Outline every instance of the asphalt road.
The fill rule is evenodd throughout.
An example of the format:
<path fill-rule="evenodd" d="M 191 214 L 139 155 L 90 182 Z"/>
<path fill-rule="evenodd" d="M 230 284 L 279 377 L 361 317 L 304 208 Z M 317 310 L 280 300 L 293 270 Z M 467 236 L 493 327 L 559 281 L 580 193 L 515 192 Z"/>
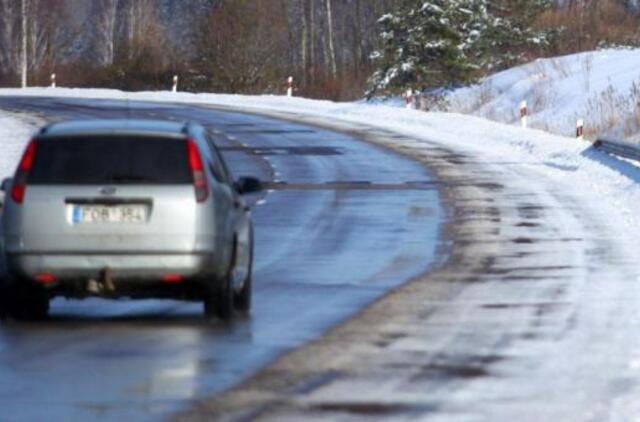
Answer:
<path fill-rule="evenodd" d="M 178 120 L 195 120 L 213 129 L 234 175 L 254 175 L 271 182 L 272 189 L 253 199 L 256 242 L 254 273 L 255 303 L 251 317 L 241 318 L 231 326 L 203 321 L 201 304 L 172 301 L 53 301 L 51 321 L 36 324 L 12 323 L 0 327 L 0 420 L 153 420 L 178 412 L 194 401 L 233 386 L 284 353 L 320 336 L 393 288 L 429 270 L 434 263 L 441 262 L 439 229 L 444 218 L 434 181 L 421 164 L 338 132 L 283 120 L 193 106 L 34 98 L 1 98 L 0 108 L 37 114 L 49 121 L 83 118 L 137 117 Z"/>

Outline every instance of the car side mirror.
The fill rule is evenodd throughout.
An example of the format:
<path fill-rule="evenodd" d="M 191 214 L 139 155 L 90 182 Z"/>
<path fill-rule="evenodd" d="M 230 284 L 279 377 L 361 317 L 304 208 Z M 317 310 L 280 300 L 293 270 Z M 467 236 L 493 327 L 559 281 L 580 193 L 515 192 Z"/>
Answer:
<path fill-rule="evenodd" d="M 236 190 L 239 194 L 247 194 L 259 192 L 262 190 L 262 184 L 259 179 L 252 177 L 241 177 L 236 181 L 234 185 Z"/>
<path fill-rule="evenodd" d="M 13 179 L 11 178 L 5 178 L 2 182 L 0 186 L 0 191 L 5 192 L 5 193 L 10 191 L 13 181 Z"/>

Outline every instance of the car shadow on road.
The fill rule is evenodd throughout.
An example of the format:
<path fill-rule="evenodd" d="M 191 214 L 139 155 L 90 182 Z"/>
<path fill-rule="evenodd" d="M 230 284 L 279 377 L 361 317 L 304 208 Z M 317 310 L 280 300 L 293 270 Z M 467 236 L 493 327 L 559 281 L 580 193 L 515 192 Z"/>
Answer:
<path fill-rule="evenodd" d="M 217 319 L 207 319 L 201 313 L 193 312 L 169 313 L 165 311 L 138 313 L 134 310 L 125 314 L 88 314 L 80 312 L 71 312 L 66 310 L 62 312 L 54 312 L 44 321 L 26 321 L 8 320 L 0 324 L 0 329 L 12 329 L 23 328 L 52 330 L 105 329 L 109 330 L 128 329 L 193 329 L 210 332 L 214 331 L 228 333 L 246 325 L 251 319 L 250 314 L 238 313 L 232 321 L 227 322 Z"/>

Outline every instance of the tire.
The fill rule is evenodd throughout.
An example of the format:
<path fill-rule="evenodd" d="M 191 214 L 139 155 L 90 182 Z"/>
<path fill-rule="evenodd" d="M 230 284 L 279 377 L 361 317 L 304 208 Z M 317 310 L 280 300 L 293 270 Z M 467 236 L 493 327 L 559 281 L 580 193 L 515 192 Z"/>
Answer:
<path fill-rule="evenodd" d="M 49 298 L 45 290 L 40 286 L 28 283 L 18 282 L 6 288 L 8 304 L 7 309 L 8 315 L 18 320 L 35 321 L 43 320 L 47 318 L 49 310 Z"/>
<path fill-rule="evenodd" d="M 239 311 L 246 313 L 250 312 L 252 301 L 252 278 L 250 273 L 245 281 L 243 287 L 240 292 L 234 294 L 233 300 L 235 308 Z"/>
<path fill-rule="evenodd" d="M 216 287 L 208 286 L 204 302 L 204 313 L 207 318 L 218 318 L 226 322 L 231 321 L 235 314 L 234 310 L 233 295 L 229 277 L 226 277 L 223 284 Z"/>
<path fill-rule="evenodd" d="M 232 286 L 232 274 L 235 263 L 236 252 L 234 246 L 231 264 L 224 279 L 221 283 L 214 283 L 205 287 L 204 309 L 204 313 L 207 318 L 212 318 L 216 317 L 225 322 L 231 321 L 235 314 L 233 289 Z"/>
<path fill-rule="evenodd" d="M 7 285 L 5 280 L 0 279 L 0 320 L 5 320 L 11 316 L 11 310 L 10 306 L 11 302 L 11 298 L 9 296 L 9 289 Z"/>
<path fill-rule="evenodd" d="M 252 302 L 252 275 L 253 253 L 254 246 L 253 239 L 253 231 L 251 234 L 251 240 L 249 261 L 248 272 L 247 278 L 245 280 L 242 288 L 239 292 L 235 293 L 233 298 L 234 304 L 236 309 L 242 312 L 247 313 L 250 311 Z"/>

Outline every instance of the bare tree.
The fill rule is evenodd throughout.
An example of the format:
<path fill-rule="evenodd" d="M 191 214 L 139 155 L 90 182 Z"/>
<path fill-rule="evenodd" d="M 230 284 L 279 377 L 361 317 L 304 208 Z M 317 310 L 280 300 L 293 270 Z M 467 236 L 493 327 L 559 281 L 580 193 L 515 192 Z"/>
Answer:
<path fill-rule="evenodd" d="M 122 9 L 120 26 L 121 26 L 120 32 L 122 36 L 122 44 L 124 48 L 127 59 L 133 59 L 147 52 L 154 53 L 159 53 L 166 44 L 166 28 L 161 24 L 157 4 L 157 0 L 120 0 Z"/>
<path fill-rule="evenodd" d="M 65 53 L 79 34 L 67 24 L 72 19 L 67 2 L 63 0 L 29 0 L 27 13 L 29 17 L 28 30 L 28 56 L 29 72 L 48 72 L 58 63 L 64 59 Z"/>
<path fill-rule="evenodd" d="M 95 0 L 92 2 L 91 13 L 93 28 L 93 43 L 92 48 L 96 61 L 100 65 L 112 65 L 115 57 L 116 26 L 117 20 L 117 12 L 119 0 Z"/>
<path fill-rule="evenodd" d="M 289 52 L 295 47 L 290 44 L 288 22 L 280 7 L 273 7 L 273 0 L 234 0 L 223 5 L 213 11 L 203 26 L 198 46 L 199 64 L 201 72 L 209 78 L 208 88 L 218 91 L 255 93 L 266 91 L 278 92 L 290 71 Z M 279 2 L 278 6 L 285 5 Z"/>
<path fill-rule="evenodd" d="M 28 30 L 27 23 L 27 0 L 22 0 L 21 3 L 21 64 L 20 68 L 21 74 L 21 87 L 26 89 L 27 85 L 27 75 L 28 71 L 27 60 Z"/>
<path fill-rule="evenodd" d="M 331 67 L 331 71 L 334 77 L 335 77 L 337 73 L 336 56 L 334 43 L 333 36 L 334 31 L 333 29 L 333 25 L 332 0 L 326 0 L 326 9 L 327 17 L 328 33 L 329 59 Z"/>
<path fill-rule="evenodd" d="M 309 8 L 310 18 L 310 39 L 309 62 L 309 68 L 315 71 L 316 63 L 316 42 L 317 29 L 316 14 L 315 10 L 316 0 L 310 0 Z"/>
<path fill-rule="evenodd" d="M 0 0 L 0 73 L 7 74 L 16 72 L 17 68 L 17 57 L 18 53 L 16 47 L 16 43 L 18 35 L 17 14 L 17 5 L 15 0 Z"/>
<path fill-rule="evenodd" d="M 301 48 L 301 65 L 303 72 L 303 77 L 305 84 L 307 80 L 308 58 L 308 36 L 309 32 L 308 23 L 308 0 L 300 0 L 301 12 L 301 38 L 300 42 Z"/>

